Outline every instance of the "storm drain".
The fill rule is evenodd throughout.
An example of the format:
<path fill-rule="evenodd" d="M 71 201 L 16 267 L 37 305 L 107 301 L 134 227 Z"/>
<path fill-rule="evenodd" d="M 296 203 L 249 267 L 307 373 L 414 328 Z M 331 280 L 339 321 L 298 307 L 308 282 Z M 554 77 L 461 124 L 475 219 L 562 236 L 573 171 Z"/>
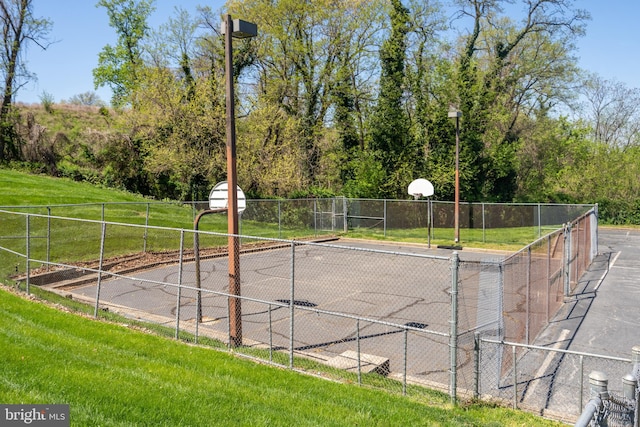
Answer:
<path fill-rule="evenodd" d="M 318 305 L 316 304 L 306 300 L 293 300 L 293 305 L 297 306 L 306 307 L 315 307 Z M 292 300 L 286 299 L 278 299 L 275 301 L 281 303 L 285 304 L 290 305 L 291 301 Z"/>
<path fill-rule="evenodd" d="M 412 322 L 407 322 L 409 323 L 405 323 L 405 326 L 418 329 L 426 329 L 428 325 L 426 323 Z"/>
<path fill-rule="evenodd" d="M 390 371 L 390 362 L 388 358 L 379 356 L 360 353 L 360 372 L 365 373 L 376 373 L 383 376 L 387 376 Z M 352 350 L 348 350 L 337 356 L 327 361 L 326 364 L 332 367 L 345 370 L 351 372 L 358 372 L 358 353 Z"/>

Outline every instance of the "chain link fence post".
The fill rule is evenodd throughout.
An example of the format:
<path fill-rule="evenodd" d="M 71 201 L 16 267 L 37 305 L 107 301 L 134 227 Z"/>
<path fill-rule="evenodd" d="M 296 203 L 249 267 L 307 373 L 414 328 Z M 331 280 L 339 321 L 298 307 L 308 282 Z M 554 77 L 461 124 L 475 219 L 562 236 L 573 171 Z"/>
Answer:
<path fill-rule="evenodd" d="M 599 415 L 603 407 L 603 399 L 608 399 L 608 377 L 602 372 L 598 371 L 594 371 L 589 374 L 590 392 L 591 398 L 587 404 L 579 419 L 575 422 L 575 427 L 587 427 L 591 424 L 592 420 L 599 418 Z M 598 420 L 596 425 L 600 425 Z"/>
<path fill-rule="evenodd" d="M 564 296 L 569 298 L 570 294 L 570 281 L 571 249 L 571 224 L 566 224 L 564 228 L 564 255 L 563 259 L 564 287 Z"/>
<path fill-rule="evenodd" d="M 449 343 L 450 349 L 450 393 L 451 403 L 455 405 L 457 400 L 457 349 L 458 327 L 458 284 L 459 262 L 459 256 L 457 251 L 454 251 L 451 258 L 451 314 Z"/>
<path fill-rule="evenodd" d="M 290 281 L 290 298 L 289 302 L 290 322 L 290 330 L 289 353 L 289 368 L 293 369 L 294 365 L 294 317 L 295 309 L 294 305 L 295 299 L 295 242 L 291 241 L 291 250 Z"/>
<path fill-rule="evenodd" d="M 48 205 L 47 208 L 47 228 L 46 249 L 46 260 L 47 262 L 46 271 L 50 271 L 50 259 L 51 237 L 51 209 Z"/>
<path fill-rule="evenodd" d="M 517 355 L 516 346 L 512 344 L 512 352 L 513 386 L 513 391 L 514 389 L 513 398 L 513 409 L 518 409 L 518 398 L 517 375 Z"/>
<path fill-rule="evenodd" d="M 30 293 L 30 245 L 31 247 L 30 240 L 30 215 L 26 215 L 26 238 L 25 242 L 26 246 L 26 290 L 28 296 Z"/>
<path fill-rule="evenodd" d="M 480 368 L 479 370 L 480 363 L 480 335 L 477 331 L 474 334 L 474 379 L 473 398 L 477 400 L 479 396 L 480 380 Z"/>
<path fill-rule="evenodd" d="M 103 268 L 104 258 L 104 251 L 106 232 L 106 222 L 103 221 L 102 224 L 101 234 L 100 251 L 98 273 L 94 312 L 94 318 L 98 317 L 101 285 Z"/>
<path fill-rule="evenodd" d="M 180 232 L 180 244 L 179 255 L 178 278 L 177 298 L 176 305 L 176 324 L 175 339 L 179 340 L 180 322 L 181 294 L 182 290 L 183 280 L 183 269 L 184 247 L 184 228 Z"/>
<path fill-rule="evenodd" d="M 636 381 L 635 410 L 634 415 L 634 427 L 640 427 L 640 346 L 637 345 L 632 348 L 632 361 L 633 365 L 631 375 Z"/>

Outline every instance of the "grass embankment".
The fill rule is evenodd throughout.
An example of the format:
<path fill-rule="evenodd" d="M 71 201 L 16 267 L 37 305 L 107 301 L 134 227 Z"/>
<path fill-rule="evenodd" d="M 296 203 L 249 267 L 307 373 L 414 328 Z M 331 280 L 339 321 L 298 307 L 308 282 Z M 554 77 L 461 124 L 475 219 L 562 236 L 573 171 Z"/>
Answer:
<path fill-rule="evenodd" d="M 141 225 L 147 224 L 153 226 L 192 229 L 194 221 L 194 213 L 191 207 L 180 204 L 159 203 L 127 192 L 96 187 L 86 183 L 35 175 L 4 169 L 0 169 L 0 207 L 19 206 L 21 211 L 36 214 L 107 221 Z M 471 247 L 516 251 L 537 238 L 541 232 L 547 232 L 551 230 L 539 230 L 535 227 L 518 227 L 505 229 L 461 229 L 461 245 Z M 426 244 L 428 240 L 427 229 L 424 227 L 415 229 L 397 229 L 363 228 L 349 230 L 347 237 Z M 271 238 L 296 238 L 313 235 L 314 231 L 307 228 L 291 227 L 256 222 L 243 219 L 241 223 L 241 234 Z M 227 233 L 227 220 L 225 215 L 208 215 L 202 219 L 199 230 Z M 453 229 L 438 229 L 432 232 L 431 246 L 453 244 Z M 149 250 L 163 250 L 167 247 L 149 248 Z M 83 206 L 67 206 L 80 203 Z M 175 241 L 172 248 L 177 249 Z M 62 234 L 68 234 L 65 229 Z"/>
<path fill-rule="evenodd" d="M 30 301 L 2 288 L 0 292 L 0 316 L 3 320 L 0 336 L 3 362 L 0 366 L 0 402 L 38 404 L 66 403 L 70 405 L 71 426 L 124 426 L 299 425 L 341 426 L 346 425 L 504 426 L 561 425 L 525 413 L 482 405 L 450 407 L 444 395 L 440 401 L 424 401 L 348 384 L 335 383 L 237 358 L 230 354 L 187 344 L 145 333 L 126 326 L 92 320 L 75 314 L 66 313 L 36 301 Z"/>

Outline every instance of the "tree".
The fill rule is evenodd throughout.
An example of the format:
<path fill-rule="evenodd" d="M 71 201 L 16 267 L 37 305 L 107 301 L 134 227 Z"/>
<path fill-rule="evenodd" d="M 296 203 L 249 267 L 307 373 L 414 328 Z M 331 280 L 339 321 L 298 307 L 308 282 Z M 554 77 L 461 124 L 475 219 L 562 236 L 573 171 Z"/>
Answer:
<path fill-rule="evenodd" d="M 463 37 L 458 58 L 458 99 L 452 100 L 463 111 L 461 170 L 471 170 L 473 179 L 466 197 L 470 199 L 493 199 L 499 201 L 512 200 L 516 189 L 516 168 L 521 118 L 533 114 L 547 114 L 556 102 L 568 93 L 569 84 L 577 78 L 575 60 L 570 53 L 575 39 L 584 33 L 584 23 L 590 16 L 584 11 L 573 8 L 574 0 L 522 0 L 523 11 L 519 22 L 504 17 L 502 5 L 515 2 L 504 0 L 457 0 L 460 7 L 458 16 L 471 19 L 472 29 Z"/>
<path fill-rule="evenodd" d="M 624 83 L 606 80 L 597 75 L 591 75 L 581 87 L 581 91 L 586 101 L 586 117 L 592 127 L 592 136 L 595 141 L 622 148 L 632 145 L 640 145 L 640 88 L 630 88 Z"/>
<path fill-rule="evenodd" d="M 13 125 L 11 117 L 13 97 L 22 86 L 35 77 L 27 69 L 23 60 L 23 56 L 28 44 L 32 43 L 45 50 L 50 43 L 47 37 L 53 24 L 47 19 L 35 17 L 33 11 L 33 0 L 0 0 L 0 24 L 3 36 L 2 48 L 0 52 L 0 68 L 4 84 L 3 88 L 2 103 L 0 107 L 0 161 L 19 156 Z"/>
<path fill-rule="evenodd" d="M 276 2 L 265 0 L 229 1 L 229 11 L 251 21 L 259 23 L 259 36 L 255 42 L 258 47 L 255 66 L 258 71 L 257 92 L 256 96 L 261 108 L 271 109 L 266 105 L 274 105 L 296 120 L 298 124 L 305 168 L 304 178 L 313 186 L 321 169 L 322 143 L 326 128 L 335 124 L 338 118 L 341 129 L 339 138 L 352 138 L 345 144 L 352 145 L 354 136 L 363 141 L 365 107 L 362 93 L 358 91 L 359 85 L 368 78 L 370 53 L 377 40 L 376 35 L 383 9 L 383 1 L 347 0 L 330 0 L 308 1 L 284 0 Z"/>
<path fill-rule="evenodd" d="M 104 106 L 104 102 L 102 101 L 97 93 L 92 91 L 88 91 L 86 92 L 74 95 L 67 101 L 68 104 L 86 106 Z"/>
<path fill-rule="evenodd" d="M 110 26 L 114 28 L 118 35 L 118 42 L 116 46 L 106 45 L 98 55 L 98 66 L 93 70 L 94 82 L 96 88 L 108 85 L 113 91 L 112 104 L 117 105 L 123 105 L 132 101 L 129 97 L 136 85 L 140 67 L 143 67 L 143 41 L 148 36 L 149 28 L 147 24 L 147 18 L 155 9 L 153 0 L 100 0 L 96 6 L 106 8 L 109 18 Z"/>
<path fill-rule="evenodd" d="M 409 27 L 409 10 L 403 6 L 400 0 L 392 0 L 392 9 L 390 15 L 391 30 L 388 37 L 382 45 L 380 50 L 381 72 L 378 99 L 371 117 L 370 132 L 370 150 L 380 153 L 384 170 L 390 175 L 397 168 L 400 158 L 410 144 L 409 131 L 409 122 L 403 102 L 405 79 L 406 40 Z M 397 188 L 397 181 L 393 187 L 387 190 L 387 195 L 395 195 Z"/>

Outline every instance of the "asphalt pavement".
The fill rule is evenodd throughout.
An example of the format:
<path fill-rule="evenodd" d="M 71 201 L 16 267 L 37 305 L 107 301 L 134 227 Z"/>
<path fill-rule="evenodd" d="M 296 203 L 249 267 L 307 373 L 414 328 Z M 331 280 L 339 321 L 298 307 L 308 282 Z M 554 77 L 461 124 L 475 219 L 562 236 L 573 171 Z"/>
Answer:
<path fill-rule="evenodd" d="M 546 346 L 556 344 L 567 350 L 619 357 L 630 358 L 632 346 L 640 345 L 640 230 L 600 227 L 598 231 L 598 254 L 587 273 L 580 280 L 574 294 L 567 302 L 544 332 L 540 334 L 535 344 Z"/>

